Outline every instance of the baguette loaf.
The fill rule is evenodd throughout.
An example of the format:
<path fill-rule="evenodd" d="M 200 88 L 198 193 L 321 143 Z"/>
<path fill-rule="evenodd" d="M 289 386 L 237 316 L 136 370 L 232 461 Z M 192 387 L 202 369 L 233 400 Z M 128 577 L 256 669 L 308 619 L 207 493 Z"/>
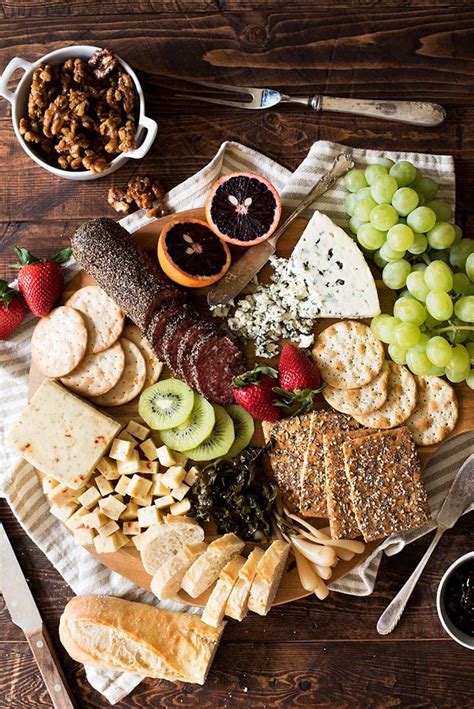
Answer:
<path fill-rule="evenodd" d="M 130 672 L 154 678 L 203 684 L 217 648 L 224 626 L 214 628 L 202 622 L 200 618 L 192 614 L 170 611 L 109 596 L 87 596 L 74 597 L 67 605 L 60 619 L 59 633 L 61 642 L 71 657 L 79 662 L 105 669 Z"/>
<path fill-rule="evenodd" d="M 251 587 L 248 605 L 248 609 L 260 615 L 266 615 L 269 611 L 278 590 L 285 567 L 290 548 L 290 545 L 282 541 L 275 540 L 265 552 L 257 566 L 255 578 Z"/>
<path fill-rule="evenodd" d="M 157 596 L 159 600 L 164 600 L 175 597 L 181 586 L 182 580 L 184 575 L 189 568 L 207 549 L 207 545 L 204 541 L 196 544 L 186 544 L 176 555 L 172 556 L 158 569 L 153 577 L 151 584 L 151 590 Z"/>
<path fill-rule="evenodd" d="M 255 547 L 240 570 L 237 581 L 233 587 L 227 602 L 224 614 L 238 621 L 242 621 L 247 614 L 248 610 L 248 601 L 251 587 L 255 577 L 257 566 L 264 554 L 264 550 L 259 547 Z"/>
<path fill-rule="evenodd" d="M 211 543 L 204 554 L 198 558 L 188 570 L 184 576 L 182 583 L 182 587 L 192 598 L 196 598 L 209 588 L 217 579 L 221 571 L 227 562 L 234 556 L 240 553 L 245 545 L 235 534 L 231 533 L 222 536 Z"/>
<path fill-rule="evenodd" d="M 202 621 L 214 627 L 219 627 L 222 623 L 228 598 L 237 579 L 240 570 L 245 563 L 246 559 L 240 555 L 232 558 L 225 566 L 220 573 L 219 578 L 212 591 L 202 615 Z"/>
<path fill-rule="evenodd" d="M 153 575 L 170 558 L 179 552 L 185 544 L 201 543 L 204 539 L 204 531 L 197 521 L 192 518 L 181 516 L 167 515 L 161 524 L 151 526 L 142 536 L 140 540 L 140 551 L 142 562 L 147 573 Z"/>

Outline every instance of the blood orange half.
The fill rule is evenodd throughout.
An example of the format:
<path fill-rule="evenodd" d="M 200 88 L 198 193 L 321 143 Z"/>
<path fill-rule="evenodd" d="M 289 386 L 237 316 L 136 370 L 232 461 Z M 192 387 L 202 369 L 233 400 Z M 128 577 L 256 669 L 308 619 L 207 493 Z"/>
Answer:
<path fill-rule="evenodd" d="M 198 219 L 189 218 L 182 220 L 178 219 L 170 221 L 162 230 L 158 243 L 158 257 L 160 265 L 167 276 L 173 281 L 183 286 L 194 288 L 207 286 L 213 284 L 223 276 L 230 266 L 231 258 L 228 246 L 211 229 L 206 222 Z"/>
<path fill-rule="evenodd" d="M 230 243 L 241 246 L 250 246 L 265 240 L 276 230 L 281 214 L 281 200 L 274 186 L 266 179 L 256 174 L 243 172 L 227 175 L 215 182 L 211 189 L 206 202 L 206 218 L 211 228 L 224 240 Z"/>

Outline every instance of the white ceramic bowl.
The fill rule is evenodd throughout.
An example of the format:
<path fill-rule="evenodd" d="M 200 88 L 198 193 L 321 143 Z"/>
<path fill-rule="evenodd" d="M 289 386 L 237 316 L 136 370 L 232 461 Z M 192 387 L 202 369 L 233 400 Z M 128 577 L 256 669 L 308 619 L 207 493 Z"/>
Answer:
<path fill-rule="evenodd" d="M 445 631 L 458 643 L 464 647 L 469 649 L 474 650 L 474 639 L 460 630 L 452 623 L 447 614 L 446 610 L 445 599 L 446 585 L 453 572 L 466 561 L 474 559 L 474 551 L 471 551 L 458 558 L 447 570 L 443 576 L 438 587 L 437 596 L 437 611 L 442 625 Z"/>
<path fill-rule="evenodd" d="M 11 103 L 12 109 L 12 121 L 14 130 L 19 143 L 25 152 L 32 160 L 43 168 L 57 176 L 76 181 L 89 180 L 94 180 L 112 173 L 122 167 L 128 159 L 140 159 L 146 155 L 155 139 L 158 127 L 156 122 L 145 115 L 145 106 L 144 95 L 136 74 L 127 63 L 117 56 L 117 58 L 124 69 L 132 78 L 139 101 L 139 112 L 137 128 L 135 136 L 136 142 L 139 147 L 119 155 L 112 160 L 108 168 L 100 174 L 95 173 L 89 170 L 67 171 L 49 164 L 35 153 L 21 135 L 19 131 L 19 122 L 22 117 L 27 116 L 27 102 L 33 74 L 38 65 L 43 63 L 60 64 L 72 57 L 88 60 L 99 47 L 84 45 L 71 45 L 45 55 L 33 63 L 27 61 L 19 57 L 13 58 L 9 63 L 0 77 L 0 95 Z M 8 90 L 8 83 L 12 74 L 20 67 L 25 72 L 14 91 Z"/>

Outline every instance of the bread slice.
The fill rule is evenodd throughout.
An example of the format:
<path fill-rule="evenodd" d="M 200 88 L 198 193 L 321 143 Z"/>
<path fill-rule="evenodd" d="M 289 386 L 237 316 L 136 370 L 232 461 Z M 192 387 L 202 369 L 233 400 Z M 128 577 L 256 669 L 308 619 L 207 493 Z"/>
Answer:
<path fill-rule="evenodd" d="M 167 515 L 162 523 L 150 527 L 142 536 L 140 542 L 140 551 L 142 562 L 147 573 L 153 575 L 171 557 L 178 553 L 185 545 L 198 543 L 204 541 L 204 532 L 197 520 L 188 517 Z"/>
<path fill-rule="evenodd" d="M 244 557 L 239 555 L 232 558 L 225 566 L 222 570 L 209 598 L 202 615 L 202 621 L 216 628 L 220 626 L 224 617 L 227 601 L 237 579 L 241 569 L 246 562 Z"/>
<path fill-rule="evenodd" d="M 249 610 L 263 616 L 269 612 L 279 587 L 286 564 L 290 548 L 290 544 L 277 540 L 272 543 L 258 563 L 255 577 L 250 590 L 248 605 Z"/>
<path fill-rule="evenodd" d="M 247 614 L 248 610 L 248 601 L 251 587 L 255 577 L 257 566 L 264 554 L 264 550 L 259 547 L 255 547 L 240 570 L 237 580 L 233 587 L 227 602 L 224 614 L 238 621 L 242 621 Z"/>
<path fill-rule="evenodd" d="M 204 554 L 197 559 L 188 570 L 184 576 L 182 583 L 182 588 L 191 598 L 196 598 L 209 588 L 217 579 L 221 571 L 227 562 L 234 556 L 240 553 L 244 547 L 244 542 L 239 539 L 235 534 L 231 533 L 222 536 L 211 543 Z"/>
<path fill-rule="evenodd" d="M 187 544 L 176 554 L 168 558 L 163 565 L 158 568 L 151 582 L 151 589 L 160 601 L 175 597 L 181 586 L 182 580 L 184 575 L 189 568 L 207 549 L 207 544 L 203 542 L 192 544 Z"/>

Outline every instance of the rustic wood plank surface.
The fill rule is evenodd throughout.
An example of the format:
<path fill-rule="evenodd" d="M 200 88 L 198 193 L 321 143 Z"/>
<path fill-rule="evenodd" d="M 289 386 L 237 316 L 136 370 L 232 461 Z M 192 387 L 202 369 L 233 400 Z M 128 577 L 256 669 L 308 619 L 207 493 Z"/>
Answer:
<path fill-rule="evenodd" d="M 315 139 L 335 140 L 357 146 L 453 153 L 457 163 L 457 221 L 470 236 L 474 225 L 472 198 L 474 187 L 474 11 L 471 0 L 352 2 L 348 0 L 276 2 L 269 0 L 75 0 L 68 2 L 33 0 L 6 0 L 1 4 L 0 43 L 0 72 L 13 55 L 31 60 L 61 46 L 82 42 L 109 46 L 138 70 L 147 99 L 147 112 L 160 123 L 157 141 L 141 165 L 130 161 L 118 174 L 90 183 L 72 183 L 55 178 L 32 164 L 15 143 L 8 104 L 0 100 L 0 277 L 10 277 L 11 247 L 18 243 L 43 256 L 64 245 L 79 222 L 98 215 L 113 216 L 105 201 L 110 184 L 122 185 L 136 172 L 156 173 L 169 189 L 204 165 L 225 139 L 235 139 L 259 149 L 291 169 L 297 166 Z M 434 610 L 436 588 L 443 571 L 456 557 L 472 548 L 472 513 L 444 537 L 418 586 L 401 623 L 391 637 L 379 638 L 374 627 L 380 614 L 420 558 L 429 541 L 420 539 L 395 558 L 383 559 L 374 594 L 366 599 L 333 594 L 323 605 L 310 598 L 273 610 L 269 618 L 250 617 L 244 624 L 229 623 L 205 688 L 147 680 L 119 706 L 131 707 L 188 705 L 205 707 L 384 706 L 462 707 L 471 705 L 474 688 L 474 658 L 444 635 Z M 175 78 L 189 76 L 281 88 L 301 95 L 319 91 L 343 96 L 434 100 L 448 108 L 448 118 L 442 128 L 429 130 L 340 115 L 316 114 L 294 107 L 254 115 L 170 97 Z M 82 668 L 65 655 L 57 639 L 58 618 L 72 592 L 26 535 L 2 501 L 1 516 L 46 623 L 80 708 L 107 706 L 107 702 L 88 685 Z M 0 614 L 0 707 L 52 706 L 22 634 L 2 606 Z"/>

